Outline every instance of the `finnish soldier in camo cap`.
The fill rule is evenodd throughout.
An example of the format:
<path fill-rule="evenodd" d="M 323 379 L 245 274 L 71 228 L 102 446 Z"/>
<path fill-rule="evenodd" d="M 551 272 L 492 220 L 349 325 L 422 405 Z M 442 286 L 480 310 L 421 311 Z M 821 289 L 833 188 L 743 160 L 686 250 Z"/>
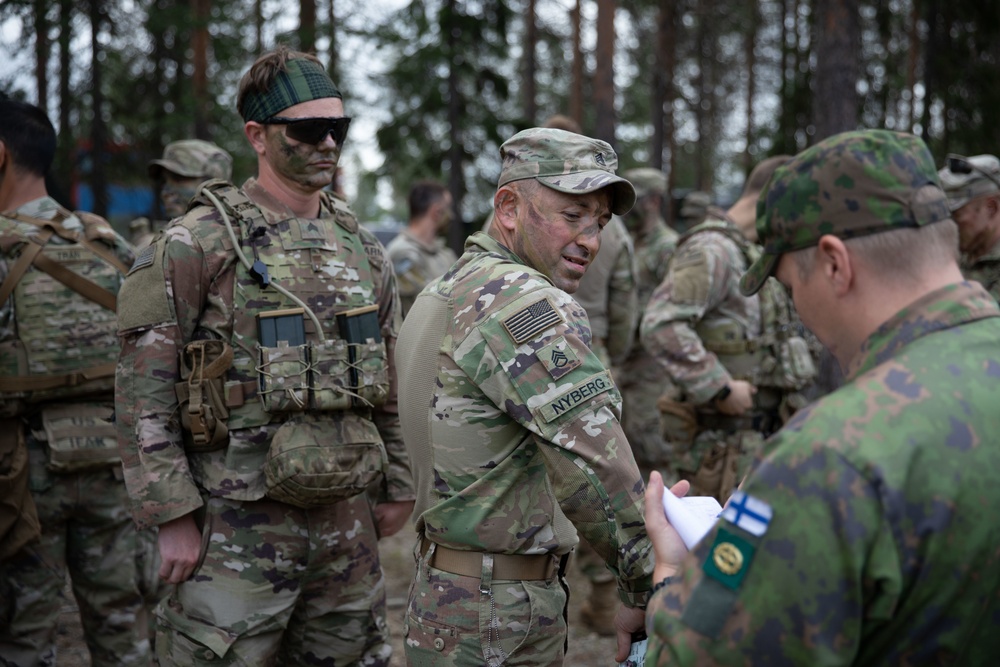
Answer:
<path fill-rule="evenodd" d="M 947 195 L 952 217 L 958 226 L 963 273 L 968 279 L 980 282 L 996 299 L 1000 300 L 1000 159 L 993 155 L 983 155 L 968 157 L 949 155 L 944 167 L 938 172 Z"/>
<path fill-rule="evenodd" d="M 806 150 L 778 169 L 757 207 L 757 229 L 765 250 L 741 280 L 741 291 L 752 295 L 773 275 L 790 290 L 801 319 L 837 357 L 848 380 L 843 386 L 802 410 L 768 442 L 767 454 L 733 497 L 713 528 L 689 554 L 658 508 L 664 491 L 659 475 L 652 474 L 647 494 L 647 527 L 656 547 L 656 582 L 666 582 L 650 602 L 648 665 L 836 664 L 861 666 L 948 664 L 987 665 L 1000 655 L 1000 567 L 995 518 L 987 508 L 1000 508 L 1000 487 L 994 481 L 1000 462 L 1000 382 L 1000 308 L 980 284 L 964 281 L 958 266 L 957 232 L 931 155 L 924 143 L 913 135 L 880 130 L 839 133 Z M 688 482 L 681 481 L 672 491 L 683 496 Z"/>
<path fill-rule="evenodd" d="M 608 370 L 590 349 L 591 333 L 585 311 L 571 296 L 601 246 L 601 229 L 616 215 L 626 214 L 636 200 L 632 184 L 615 174 L 618 158 L 607 143 L 558 129 L 534 128 L 516 134 L 501 146 L 502 166 L 489 233 L 473 234 L 456 265 L 419 295 L 400 332 L 396 355 L 400 381 L 400 413 L 417 489 L 418 560 L 405 619 L 407 662 L 412 665 L 562 665 L 567 637 L 564 562 L 581 537 L 587 540 L 615 576 L 621 604 L 615 620 L 619 661 L 626 657 L 631 632 L 642 627 L 651 566 L 649 546 L 642 520 L 642 480 L 619 422 L 621 398 Z"/>
<path fill-rule="evenodd" d="M 195 139 L 170 142 L 165 148 L 162 158 L 150 161 L 148 168 L 149 177 L 159 186 L 160 205 L 167 220 L 182 216 L 201 183 L 210 179 L 232 180 L 232 157 L 228 152 L 211 142 Z M 131 241 L 140 250 L 148 245 L 154 236 L 166 223 L 152 223 L 148 218 L 140 218 L 130 223 Z"/>

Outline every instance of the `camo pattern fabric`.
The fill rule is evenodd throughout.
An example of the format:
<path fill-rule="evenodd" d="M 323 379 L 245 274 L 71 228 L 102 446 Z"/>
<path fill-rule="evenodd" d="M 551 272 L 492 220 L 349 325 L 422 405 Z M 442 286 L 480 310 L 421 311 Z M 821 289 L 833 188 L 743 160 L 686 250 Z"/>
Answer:
<path fill-rule="evenodd" d="M 150 648 L 145 629 L 136 621 L 143 613 L 138 567 L 140 537 L 130 519 L 127 496 L 119 465 L 108 465 L 95 469 L 57 474 L 50 471 L 45 431 L 33 412 L 21 418 L 29 460 L 29 485 L 43 531 L 40 541 L 30 544 L 0 566 L 0 663 L 13 666 L 56 665 L 57 623 L 64 601 L 62 597 L 68 575 L 81 610 L 81 620 L 92 665 L 149 665 Z M 53 327 L 70 328 L 77 339 L 89 335 L 92 323 L 78 318 L 87 310 L 85 298 L 79 295 L 80 307 L 71 313 L 75 320 L 65 321 L 67 311 L 52 312 L 47 320 Z M 39 219 L 55 219 L 61 207 L 53 198 L 45 196 L 22 205 L 16 212 Z M 0 305 L 0 342 L 16 340 L 18 333 L 13 298 Z M 107 225 L 101 235 L 114 255 L 127 266 L 135 259 L 128 244 Z M 105 396 L 87 396 L 87 404 L 94 405 L 101 419 L 111 416 L 110 389 Z M 11 220 L 9 231 L 22 237 L 37 234 L 36 226 Z M 84 223 L 74 214 L 61 223 L 65 229 L 84 234 Z M 0 283 L 15 259 L 9 254 L 10 246 L 0 258 Z M 28 408 L 11 399 L 5 407 L 22 413 Z M 55 235 L 48 242 L 55 249 L 67 242 Z M 46 403 L 46 406 L 73 405 L 68 401 Z M 113 339 L 100 339 L 103 345 L 114 344 Z"/>
<path fill-rule="evenodd" d="M 647 617 L 649 665 L 843 664 L 868 665 L 990 664 L 1000 652 L 1000 552 L 991 508 L 1000 507 L 1000 490 L 993 478 L 1000 456 L 995 440 L 1000 428 L 1000 312 L 994 299 L 978 285 L 962 282 L 932 292 L 902 310 L 871 334 L 849 365 L 847 384 L 796 414 L 768 443 L 767 456 L 741 487 L 763 523 L 723 519 L 688 556 L 675 578 L 653 597 Z"/>
<path fill-rule="evenodd" d="M 622 364 L 616 378 L 623 397 L 623 428 L 645 480 L 650 470 L 656 469 L 664 472 L 670 453 L 670 446 L 662 435 L 657 399 L 672 386 L 669 376 L 663 371 L 639 339 L 638 328 L 652 294 L 665 277 L 670 258 L 676 247 L 678 234 L 661 222 L 647 235 L 635 238 L 635 253 L 638 270 L 637 279 L 638 301 L 637 338 L 628 357 Z"/>
<path fill-rule="evenodd" d="M 405 229 L 392 239 L 387 247 L 387 252 L 392 262 L 397 279 L 403 317 L 409 312 L 417 295 L 427 284 L 443 275 L 457 259 L 455 253 L 445 245 L 444 239 L 436 238 L 431 245 L 424 244 Z"/>
<path fill-rule="evenodd" d="M 1000 242 L 987 252 L 973 260 L 967 257 L 963 258 L 962 271 L 967 280 L 979 282 L 1000 303 Z"/>
<path fill-rule="evenodd" d="M 231 407 L 228 443 L 216 451 L 186 452 L 174 386 L 180 379 L 179 351 L 188 341 L 202 339 L 233 341 L 236 361 L 256 356 L 257 332 L 249 330 L 247 309 L 290 307 L 274 289 L 263 289 L 237 261 L 231 238 L 215 207 L 198 205 L 177 221 L 137 260 L 124 284 L 118 310 L 121 341 L 116 401 L 119 442 L 135 520 L 140 525 L 158 525 L 193 512 L 209 516 L 203 536 L 205 558 L 194 577 L 179 585 L 167 604 L 159 607 L 156 649 L 161 664 L 190 665 L 215 660 L 230 664 L 256 664 L 285 656 L 290 664 L 319 665 L 333 661 L 369 665 L 387 665 L 389 651 L 384 630 L 384 583 L 378 563 L 377 538 L 367 493 L 306 510 L 266 498 L 265 461 L 276 436 L 304 443 L 384 443 L 389 466 L 371 491 L 379 502 L 413 500 L 412 480 L 399 426 L 394 384 L 384 405 L 373 409 L 262 413 L 262 402 L 253 392 L 241 407 Z M 336 325 L 332 312 L 364 303 L 377 304 L 379 330 L 391 357 L 400 320 L 393 272 L 380 243 L 356 222 L 346 205 L 323 196 L 319 218 L 299 220 L 251 178 L 241 189 L 263 215 L 255 242 L 275 245 L 266 254 L 287 288 L 320 314 L 327 340 L 332 342 Z M 229 400 L 237 387 L 256 385 L 242 361 L 229 371 Z M 317 334 L 307 317 L 304 332 L 311 341 Z M 304 466 L 317 448 L 304 446 Z M 246 303 L 238 314 L 233 301 Z"/>
<path fill-rule="evenodd" d="M 430 453 L 410 448 L 418 494 L 415 512 L 417 529 L 432 542 L 452 549 L 497 554 L 565 555 L 578 543 L 578 529 L 617 578 L 621 599 L 630 606 L 643 605 L 650 584 L 651 552 L 642 517 L 644 486 L 618 421 L 621 399 L 609 373 L 589 348 L 591 336 L 585 311 L 569 296 L 491 237 L 478 232 L 467 241 L 465 252 L 453 269 L 419 295 L 415 309 L 441 309 L 442 339 L 421 335 L 412 316 L 404 323 L 399 344 L 399 359 L 435 358 L 431 404 L 426 407 L 408 384 L 408 364 L 400 364 L 401 412 L 409 444 L 426 437 Z M 454 636 L 479 658 L 453 664 L 483 664 L 489 651 L 480 642 L 483 629 L 497 628 L 500 645 L 513 661 L 522 650 L 527 664 L 551 664 L 557 656 L 547 652 L 562 649 L 564 592 L 548 584 L 549 596 L 527 583 L 522 588 L 494 587 L 495 598 L 479 593 L 470 598 L 448 576 L 430 581 L 418 573 L 409 598 L 407 656 L 414 660 L 433 647 L 429 626 Z M 530 625 L 518 621 L 527 604 L 538 608 Z M 545 660 L 529 648 L 536 639 L 544 646 Z M 406 400 L 420 401 L 411 412 Z M 447 588 L 425 595 L 434 586 Z"/>

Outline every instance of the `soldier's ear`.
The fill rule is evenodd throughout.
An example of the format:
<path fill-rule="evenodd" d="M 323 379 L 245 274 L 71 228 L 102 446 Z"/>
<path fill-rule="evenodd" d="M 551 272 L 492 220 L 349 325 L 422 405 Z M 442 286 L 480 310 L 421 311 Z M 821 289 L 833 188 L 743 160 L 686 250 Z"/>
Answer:
<path fill-rule="evenodd" d="M 7 166 L 9 155 L 4 141 L 0 140 L 0 172 Z"/>
<path fill-rule="evenodd" d="M 254 121 L 247 121 L 244 126 L 244 132 L 249 142 L 259 156 L 265 154 L 266 140 L 266 135 L 267 127 Z"/>
<path fill-rule="evenodd" d="M 510 230 L 515 230 L 518 208 L 520 204 L 520 198 L 515 190 L 506 186 L 502 186 L 496 193 L 494 199 L 494 224 L 498 224 L 505 229 Z"/>

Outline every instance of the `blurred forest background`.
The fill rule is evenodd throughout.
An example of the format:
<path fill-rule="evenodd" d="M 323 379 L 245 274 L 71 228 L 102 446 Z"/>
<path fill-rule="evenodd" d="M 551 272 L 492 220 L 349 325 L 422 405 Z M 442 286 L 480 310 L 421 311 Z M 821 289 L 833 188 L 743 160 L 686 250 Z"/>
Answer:
<path fill-rule="evenodd" d="M 111 216 L 120 225 L 154 202 L 145 166 L 169 141 L 194 137 L 215 141 L 235 155 L 237 182 L 252 175 L 255 163 L 233 103 L 237 81 L 259 53 L 281 42 L 319 55 L 343 91 L 349 115 L 355 116 L 343 161 L 349 197 L 363 221 L 405 220 L 405 195 L 414 179 L 432 177 L 449 183 L 458 213 L 453 245 L 487 215 L 499 170 L 497 148 L 507 137 L 558 112 L 579 119 L 586 133 L 606 140 L 618 150 L 622 167 L 653 166 L 665 170 L 676 198 L 693 189 L 709 191 L 719 203 L 731 202 L 751 165 L 771 154 L 796 152 L 835 132 L 862 127 L 910 131 L 925 138 L 940 164 L 948 152 L 971 154 L 1000 151 L 1000 3 L 996 0 L 418 0 L 301 0 L 297 3 L 262 0 L 4 0 L 0 5 L 0 91 L 44 106 L 59 131 L 60 148 L 53 176 L 55 190 L 71 205 Z M 350 143 L 367 132 L 369 142 Z"/>

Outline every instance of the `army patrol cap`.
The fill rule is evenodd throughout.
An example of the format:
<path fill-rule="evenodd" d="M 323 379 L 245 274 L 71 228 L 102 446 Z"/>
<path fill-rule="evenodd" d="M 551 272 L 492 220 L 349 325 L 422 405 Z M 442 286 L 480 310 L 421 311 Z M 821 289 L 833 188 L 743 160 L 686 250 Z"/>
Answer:
<path fill-rule="evenodd" d="M 949 154 L 945 167 L 938 172 L 943 187 L 948 198 L 948 204 L 951 211 L 956 211 L 977 197 L 1000 192 L 1000 159 L 993 155 L 984 154 L 970 157 Z"/>
<path fill-rule="evenodd" d="M 498 187 L 514 181 L 534 178 L 551 189 L 568 194 L 592 193 L 606 187 L 611 189 L 611 211 L 617 215 L 623 215 L 633 207 L 636 199 L 635 190 L 630 182 L 615 173 L 618 163 L 616 153 L 606 142 L 563 130 L 548 128 L 532 128 L 518 133 L 506 141 L 500 148 L 502 167 Z"/>
<path fill-rule="evenodd" d="M 703 215 L 711 204 L 711 198 L 709 194 L 701 191 L 691 191 L 683 200 L 680 214 L 684 217 L 693 217 Z"/>
<path fill-rule="evenodd" d="M 637 197 L 643 197 L 649 194 L 665 194 L 667 190 L 667 178 L 666 174 L 659 170 L 654 168 L 636 168 L 622 172 L 622 177 L 631 182 L 635 190 Z"/>
<path fill-rule="evenodd" d="M 148 168 L 149 177 L 155 180 L 160 178 L 164 169 L 184 178 L 202 178 L 207 179 L 216 178 L 230 181 L 232 177 L 232 159 L 229 153 L 213 143 L 196 139 L 171 142 L 165 147 L 163 157 L 150 162 Z"/>
<path fill-rule="evenodd" d="M 835 135 L 802 152 L 777 170 L 758 202 L 756 227 L 765 251 L 741 279 L 740 290 L 746 296 L 754 295 L 774 272 L 781 254 L 816 245 L 821 237 L 828 234 L 847 239 L 903 228 L 918 227 L 949 219 L 950 213 L 932 156 L 923 141 L 911 134 L 882 130 L 862 130 Z"/>

